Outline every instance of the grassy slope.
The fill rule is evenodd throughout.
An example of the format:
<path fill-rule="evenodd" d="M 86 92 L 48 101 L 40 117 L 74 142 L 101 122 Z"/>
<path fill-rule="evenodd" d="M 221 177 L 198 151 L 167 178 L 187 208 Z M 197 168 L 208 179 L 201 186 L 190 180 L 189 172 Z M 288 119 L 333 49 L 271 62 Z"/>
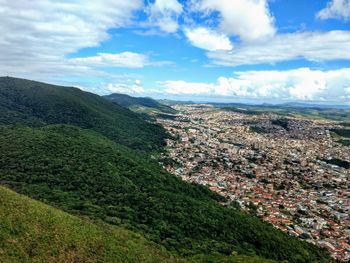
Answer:
<path fill-rule="evenodd" d="M 145 97 L 146 98 L 138 98 L 123 94 L 122 94 L 115 93 L 104 97 L 107 99 L 124 107 L 126 107 L 132 109 L 136 111 L 141 111 L 147 113 L 176 113 L 176 110 L 175 110 L 169 106 L 162 104 L 155 100 L 154 99 Z"/>
<path fill-rule="evenodd" d="M 84 263 L 93 262 L 181 262 L 171 257 L 163 248 L 146 240 L 139 235 L 124 229 L 116 227 L 112 227 L 102 223 L 97 225 L 68 214 L 39 202 L 18 194 L 4 187 L 0 187 L 0 262 L 80 262 Z"/>
<path fill-rule="evenodd" d="M 94 130 L 115 141 L 126 146 L 146 151 L 150 151 L 160 149 L 163 145 L 163 139 L 167 136 L 164 130 L 161 126 L 144 121 L 141 116 L 123 107 L 114 104 L 101 97 L 94 94 L 82 91 L 76 88 L 56 86 L 38 82 L 21 79 L 6 77 L 0 77 L 0 124 L 9 124 L 20 123 L 32 126 L 48 124 L 70 124 Z"/>
<path fill-rule="evenodd" d="M 12 191 L 7 188 L 0 186 L 0 262 L 52 262 L 80 262 L 84 263 L 95 262 L 187 262 L 183 259 L 177 258 L 172 256 L 162 247 L 146 240 L 146 239 L 138 234 L 122 228 L 109 225 L 102 222 L 98 223 L 76 217 Z M 255 257 L 210 255 L 212 256 L 199 256 L 189 259 L 188 262 L 205 262 L 272 263 L 272 261 Z"/>
<path fill-rule="evenodd" d="M 328 262 L 327 254 L 313 246 L 286 235 L 258 219 L 235 210 L 222 207 L 215 202 L 216 195 L 200 186 L 187 184 L 174 176 L 164 173 L 159 168 L 126 148 L 116 144 L 97 133 L 70 126 L 56 125 L 39 128 L 1 127 L 0 132 L 0 182 L 34 198 L 39 199 L 73 213 L 85 215 L 118 225 L 122 224 L 145 235 L 175 253 L 188 256 L 195 254 L 208 254 L 218 252 L 229 255 L 233 250 L 243 254 L 256 255 L 279 260 L 287 258 L 291 262 Z"/>

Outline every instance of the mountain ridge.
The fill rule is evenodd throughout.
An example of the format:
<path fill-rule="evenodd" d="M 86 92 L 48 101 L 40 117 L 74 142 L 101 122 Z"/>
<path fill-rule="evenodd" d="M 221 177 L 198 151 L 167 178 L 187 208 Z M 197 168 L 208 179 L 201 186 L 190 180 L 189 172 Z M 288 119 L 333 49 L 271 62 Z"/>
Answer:
<path fill-rule="evenodd" d="M 291 262 L 307 262 L 311 260 L 328 263 L 326 253 L 309 244 L 290 237 L 258 219 L 232 208 L 226 208 L 216 202 L 224 199 L 202 186 L 185 183 L 180 179 L 163 171 L 154 163 L 123 146 L 119 146 L 96 132 L 61 124 L 35 128 L 10 126 L 0 127 L 0 183 L 16 191 L 74 214 L 87 216 L 93 219 L 101 219 L 107 223 L 125 226 L 129 229 L 141 233 L 151 240 L 162 245 L 170 251 L 186 257 L 202 254 L 218 253 L 226 255 L 236 252 L 243 255 L 258 256 L 275 260 L 287 259 Z"/>
<path fill-rule="evenodd" d="M 199 257 L 211 259 L 212 255 L 227 256 L 234 254 L 277 260 L 287 260 L 291 262 L 330 262 L 329 255 L 323 250 L 285 234 L 266 223 L 233 207 L 225 207 L 218 202 L 225 202 L 224 198 L 199 185 L 186 183 L 179 178 L 164 171 L 150 154 L 157 150 L 161 150 L 164 137 L 150 122 L 129 110 L 113 104 L 105 99 L 76 89 L 62 88 L 41 83 L 29 83 L 24 80 L 15 80 L 9 85 L 0 80 L 0 110 L 0 120 L 8 120 L 0 123 L 0 183 L 16 191 L 75 215 L 87 217 L 93 220 L 101 220 L 108 224 L 125 227 L 140 234 L 164 247 L 171 253 L 186 258 Z M 135 132 L 142 135 L 139 147 L 127 142 L 134 139 Z M 158 148 L 143 147 L 153 142 L 157 142 Z M 121 124 L 122 131 L 115 129 L 114 124 Z M 117 137 L 110 133 L 110 126 L 113 132 L 120 132 Z M 38 118 L 38 122 L 33 122 L 33 117 Z M 104 121 L 110 121 L 110 125 L 105 125 Z M 146 127 L 146 133 L 141 132 Z"/>
<path fill-rule="evenodd" d="M 121 106 L 128 108 L 137 112 L 148 112 L 159 113 L 157 112 L 164 113 L 172 114 L 176 113 L 176 110 L 175 110 L 169 106 L 161 103 L 160 102 L 149 97 L 134 97 L 124 94 L 118 93 L 114 93 L 109 95 L 103 96 L 107 99 Z"/>
<path fill-rule="evenodd" d="M 86 92 L 74 87 L 63 87 L 29 80 L 7 77 L 0 77 L 0 123 L 5 124 L 21 124 L 33 126 L 37 126 L 49 124 L 68 124 L 75 125 L 80 127 L 94 130 L 115 141 L 126 146 L 139 150 L 148 151 L 158 150 L 163 147 L 164 141 L 167 136 L 164 129 L 159 125 L 147 122 L 139 115 L 121 106 L 114 104 L 95 94 Z"/>

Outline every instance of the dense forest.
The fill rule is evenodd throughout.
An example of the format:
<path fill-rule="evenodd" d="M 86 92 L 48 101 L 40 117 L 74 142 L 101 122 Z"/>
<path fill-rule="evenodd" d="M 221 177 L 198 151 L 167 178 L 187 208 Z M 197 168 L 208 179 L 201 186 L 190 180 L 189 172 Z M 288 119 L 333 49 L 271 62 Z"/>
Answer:
<path fill-rule="evenodd" d="M 350 145 L 350 129 L 346 128 L 335 128 L 337 129 L 332 129 L 330 130 L 332 138 L 337 142 L 343 145 L 348 146 Z M 345 127 L 349 127 L 349 125 L 350 124 L 346 123 L 341 124 Z"/>
<path fill-rule="evenodd" d="M 84 263 L 103 262 L 108 262 L 112 263 L 119 262 L 184 262 L 184 260 L 174 258 L 160 246 L 148 241 L 140 235 L 119 227 L 111 226 L 101 222 L 98 223 L 76 217 L 44 204 L 9 190 L 0 186 L 0 262 L 6 263 L 15 262 L 52 262 L 80 262 Z"/>
<path fill-rule="evenodd" d="M 1 123 L 0 128 L 0 183 L 16 191 L 70 213 L 114 226 L 127 228 L 164 247 L 174 255 L 202 262 L 218 262 L 218 258 L 235 255 L 258 257 L 275 260 L 293 262 L 329 262 L 330 258 L 327 252 L 307 243 L 285 234 L 257 218 L 230 207 L 225 207 L 219 203 L 225 200 L 205 187 L 184 182 L 163 170 L 154 159 L 150 158 L 150 151 L 160 150 L 167 135 L 161 127 L 145 121 L 136 114 L 95 95 L 72 88 L 60 87 L 34 82 L 9 78 L 2 78 L 0 86 Z"/>
<path fill-rule="evenodd" d="M 0 124 L 25 124 L 31 126 L 41 126 L 47 124 L 69 124 L 96 131 L 114 141 L 132 148 L 147 151 L 159 150 L 163 145 L 163 141 L 166 136 L 164 129 L 161 126 L 144 121 L 141 116 L 123 107 L 112 103 L 97 95 L 83 91 L 79 89 L 70 87 L 60 87 L 37 82 L 7 77 L 0 77 Z"/>
<path fill-rule="evenodd" d="M 331 131 L 342 137 L 349 138 L 350 138 L 350 129 L 344 129 L 338 128 L 337 129 L 333 129 L 329 130 Z"/>
<path fill-rule="evenodd" d="M 25 262 L 29 263 L 46 262 L 54 263 L 69 262 L 93 263 L 98 262 L 109 263 L 128 262 L 132 263 L 137 262 L 149 263 L 160 262 L 187 262 L 191 263 L 204 262 L 249 263 L 275 263 L 276 261 L 242 255 L 234 255 L 226 256 L 218 254 L 208 255 L 197 255 L 186 259 L 172 255 L 161 246 L 147 240 L 141 235 L 121 227 L 114 226 L 100 221 L 92 221 L 86 218 L 80 218 L 39 202 L 0 186 L 0 262 Z"/>
<path fill-rule="evenodd" d="M 292 262 L 308 261 L 309 260 L 321 262 L 325 254 L 317 248 L 286 235 L 256 218 L 233 209 L 225 208 L 216 203 L 222 199 L 203 187 L 188 184 L 175 177 L 161 171 L 158 166 L 146 160 L 136 153 L 118 145 L 97 133 L 66 125 L 55 125 L 41 128 L 16 127 L 1 127 L 0 132 L 0 176 L 1 184 L 6 185 L 19 192 L 43 201 L 72 213 L 102 220 L 109 223 L 124 226 L 143 233 L 152 240 L 163 245 L 169 250 L 184 256 L 205 253 L 219 252 L 225 254 L 230 254 L 235 251 L 241 254 L 256 255 L 279 260 L 288 259 Z"/>

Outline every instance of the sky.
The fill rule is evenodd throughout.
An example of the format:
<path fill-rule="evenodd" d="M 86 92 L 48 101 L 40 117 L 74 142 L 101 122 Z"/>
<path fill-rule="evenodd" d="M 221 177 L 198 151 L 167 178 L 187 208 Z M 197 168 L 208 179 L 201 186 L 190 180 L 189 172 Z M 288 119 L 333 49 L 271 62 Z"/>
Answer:
<path fill-rule="evenodd" d="M 134 96 L 150 96 L 156 98 L 202 101 L 247 102 L 261 103 L 265 102 L 278 103 L 293 101 L 338 104 L 350 104 L 350 0 L 158 0 L 104 0 L 94 1 L 72 0 L 0 0 L 0 75 L 14 76 L 68 86 L 73 86 L 102 95 L 113 93 L 124 93 Z"/>

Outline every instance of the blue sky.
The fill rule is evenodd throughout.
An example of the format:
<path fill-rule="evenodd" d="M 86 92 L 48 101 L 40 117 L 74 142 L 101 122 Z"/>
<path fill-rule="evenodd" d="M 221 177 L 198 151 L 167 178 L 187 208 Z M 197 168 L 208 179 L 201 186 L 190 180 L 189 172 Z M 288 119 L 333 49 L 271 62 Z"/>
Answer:
<path fill-rule="evenodd" d="M 0 74 L 22 77 L 54 83 L 79 87 L 100 94 L 118 92 L 138 96 L 189 100 L 274 102 L 295 101 L 305 101 L 331 103 L 350 103 L 350 0 L 194 0 L 182 1 L 172 0 L 124 1 L 112 0 L 90 1 L 20 1 L 0 0 L 0 48 Z"/>

